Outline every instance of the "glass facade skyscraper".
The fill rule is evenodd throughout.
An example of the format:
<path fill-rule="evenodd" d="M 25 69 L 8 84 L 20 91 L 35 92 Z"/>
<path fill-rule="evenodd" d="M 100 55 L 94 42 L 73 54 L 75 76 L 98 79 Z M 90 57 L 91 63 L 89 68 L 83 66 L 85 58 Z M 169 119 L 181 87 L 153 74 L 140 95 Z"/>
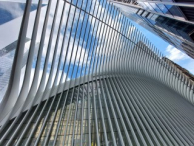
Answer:
<path fill-rule="evenodd" d="M 194 1 L 189 1 L 157 0 L 150 0 L 152 1 L 146 0 L 125 1 L 119 0 L 110 0 L 110 2 L 111 2 L 127 15 L 127 16 L 135 21 L 144 27 L 162 38 L 169 43 L 175 47 L 188 55 L 193 58 L 194 58 L 194 18 L 193 14 L 194 12 Z"/>
<path fill-rule="evenodd" d="M 189 146 L 194 144 L 194 118 L 193 114 L 194 108 L 194 88 L 193 81 L 186 76 L 175 64 L 169 63 L 146 36 L 131 23 L 131 19 L 127 17 L 116 7 L 106 0 L 37 0 L 39 1 L 28 0 L 20 5 L 21 1 L 17 5 L 19 10 L 25 5 L 21 15 L 1 25 L 0 30 L 6 31 L 5 35 L 0 37 L 7 41 L 2 41 L 0 52 L 0 57 L 5 56 L 11 60 L 9 63 L 9 77 L 2 77 L 2 79 L 7 79 L 6 86 L 0 92 L 2 97 L 0 105 L 0 145 L 35 145 L 100 146 L 104 145 L 109 146 L 121 146 L 128 145 L 137 146 L 160 145 Z M 12 52 L 12 59 L 5 55 Z M 17 32 L 14 26 L 21 29 Z M 33 5 L 37 7 L 32 10 Z M 4 69 L 1 74 L 5 74 Z M 12 33 L 16 35 L 9 36 Z"/>

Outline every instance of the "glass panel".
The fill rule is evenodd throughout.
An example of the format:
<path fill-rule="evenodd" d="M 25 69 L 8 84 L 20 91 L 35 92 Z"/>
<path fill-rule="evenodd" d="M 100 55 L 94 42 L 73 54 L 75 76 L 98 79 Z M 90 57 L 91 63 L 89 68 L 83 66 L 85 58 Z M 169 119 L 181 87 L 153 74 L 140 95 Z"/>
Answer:
<path fill-rule="evenodd" d="M 149 7 L 147 5 L 146 6 L 144 2 L 138 2 L 140 6 L 142 6 L 144 9 L 149 10 Z"/>
<path fill-rule="evenodd" d="M 140 14 L 144 11 L 143 10 L 139 10 L 137 14 L 142 15 Z"/>
<path fill-rule="evenodd" d="M 165 14 L 169 11 L 168 10 L 165 5 L 161 4 L 157 4 L 157 5 L 164 14 Z"/>
<path fill-rule="evenodd" d="M 167 7 L 169 11 L 168 14 L 172 14 L 174 16 L 183 17 L 183 15 L 180 10 L 177 6 L 167 5 L 165 6 Z"/>
<path fill-rule="evenodd" d="M 154 21 L 156 21 L 156 20 L 158 17 L 158 15 L 154 14 L 151 19 Z"/>
<path fill-rule="evenodd" d="M 156 12 L 162 13 L 162 12 L 159 8 L 155 3 L 149 3 L 154 9 Z"/>
<path fill-rule="evenodd" d="M 143 11 L 145 12 L 141 15 L 144 17 L 147 17 L 145 16 L 149 13 L 147 11 Z"/>
<path fill-rule="evenodd" d="M 150 18 L 154 15 L 150 13 L 147 17 L 148 19 L 152 19 Z"/>
<path fill-rule="evenodd" d="M 144 3 L 148 8 L 148 10 L 153 11 L 155 11 L 153 7 L 147 2 L 144 2 Z"/>

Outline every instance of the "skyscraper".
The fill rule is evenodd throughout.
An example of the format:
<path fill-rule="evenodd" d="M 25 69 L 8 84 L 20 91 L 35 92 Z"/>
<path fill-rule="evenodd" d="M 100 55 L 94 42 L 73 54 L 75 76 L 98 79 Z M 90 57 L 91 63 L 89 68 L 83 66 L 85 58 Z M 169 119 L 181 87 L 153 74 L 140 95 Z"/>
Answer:
<path fill-rule="evenodd" d="M 60 0 L 38 1 L 36 11 L 31 11 L 32 0 L 28 0 L 25 4 L 25 8 L 22 19 L 19 34 L 17 39 L 15 53 L 8 86 L 5 93 L 0 92 L 3 96 L 0 107 L 0 145 L 83 145 L 90 146 L 99 145 L 113 146 L 134 145 L 177 145 L 194 145 L 194 139 L 193 124 L 194 120 L 193 112 L 194 110 L 193 101 L 194 103 L 193 81 L 188 79 L 176 66 L 166 61 L 162 55 L 152 43 L 132 24 L 130 19 L 114 6 L 105 0 Z M 15 22 L 15 18 L 9 24 Z M 11 44 L 14 39 L 9 42 Z"/>
<path fill-rule="evenodd" d="M 194 11 L 194 5 L 193 1 L 182 1 L 176 0 L 178 1 L 168 0 L 158 1 L 140 0 L 130 1 L 110 0 L 110 2 L 111 2 L 127 15 L 127 16 L 135 21 L 144 27 L 148 29 L 157 35 L 161 37 L 166 41 L 191 57 L 194 58 L 194 48 L 193 50 L 194 44 L 194 19 L 193 15 Z"/>

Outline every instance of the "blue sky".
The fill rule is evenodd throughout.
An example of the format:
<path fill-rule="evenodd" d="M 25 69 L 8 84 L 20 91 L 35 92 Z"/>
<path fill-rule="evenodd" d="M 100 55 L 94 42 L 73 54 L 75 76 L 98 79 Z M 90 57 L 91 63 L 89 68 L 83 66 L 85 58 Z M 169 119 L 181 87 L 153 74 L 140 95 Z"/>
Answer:
<path fill-rule="evenodd" d="M 77 15 L 80 11 L 76 11 L 76 19 L 73 26 L 69 25 L 67 27 L 67 33 L 65 38 L 66 46 L 69 38 L 70 38 L 70 42 L 69 47 L 71 51 L 74 47 L 78 47 L 78 50 L 73 52 L 71 59 L 70 54 L 68 51 L 67 60 L 63 71 L 63 65 L 65 56 L 63 56 L 60 65 L 60 72 L 59 78 L 64 72 L 64 76 L 62 82 L 71 78 L 79 77 L 80 75 L 84 75 L 83 72 L 87 64 L 95 60 L 91 55 L 91 51 L 93 47 L 98 51 L 100 45 L 94 44 L 94 34 L 92 34 L 92 30 L 94 27 L 94 19 L 89 18 L 89 21 L 87 22 L 88 15 L 85 15 L 85 18 L 83 18 L 83 12 L 81 13 L 81 17 L 82 18 L 78 19 Z M 21 23 L 24 5 L 23 3 L 13 2 L 12 3 L 0 0 L 0 10 L 3 15 L 0 15 L 1 20 L 0 25 L 1 32 L 0 37 L 3 39 L 0 39 L 0 49 L 4 47 L 17 40 L 19 32 L 20 24 Z M 170 45 L 162 39 L 155 35 L 139 25 L 133 22 L 133 25 L 141 31 L 147 38 L 150 41 L 167 57 L 172 60 L 176 63 L 188 70 L 194 75 L 194 60 L 189 57 L 185 54 Z M 43 67 L 45 62 L 45 58 L 47 51 L 52 21 L 54 14 L 55 7 L 53 4 L 51 10 L 51 14 L 49 17 L 47 31 L 41 61 L 41 65 L 39 77 L 39 84 L 43 71 Z M 3 61 L 4 59 L 8 68 L 2 69 L 2 66 L 6 66 L 4 64 L 0 64 L 1 72 L 1 76 L 2 80 L 11 67 L 13 59 L 13 54 L 12 58 L 9 54 L 5 55 Z M 36 8 L 36 2 L 32 7 L 31 11 L 29 26 L 27 34 L 27 38 L 31 38 L 31 30 L 33 29 L 33 25 L 36 11 L 32 11 Z M 60 49 L 63 41 L 63 35 L 65 26 L 63 26 L 60 31 L 59 45 L 57 49 L 57 53 L 58 57 L 55 61 L 54 71 L 55 70 L 54 74 L 56 73 L 57 67 L 57 63 L 59 60 Z M 39 44 L 41 36 L 41 27 L 43 24 L 46 10 L 47 6 L 42 7 L 41 14 L 42 19 L 40 19 L 40 29 L 39 29 L 36 41 L 37 45 Z M 51 68 L 52 59 L 52 55 L 51 55 L 48 62 L 47 69 L 46 80 L 48 80 L 49 75 Z M 51 50 L 50 55 L 54 53 L 55 40 L 57 36 L 57 29 L 56 30 L 54 32 Z M 36 63 L 36 54 L 34 57 L 34 61 L 32 67 L 31 74 L 31 78 L 30 85 L 33 79 Z M 60 16 L 62 12 L 62 8 L 63 4 L 60 4 L 59 7 L 59 17 L 57 17 L 56 26 L 58 29 L 59 24 Z M 103 15 L 107 14 L 107 7 L 101 5 L 103 0 L 99 0 L 101 4 L 100 9 Z M 66 4 L 64 20 L 65 23 L 67 17 L 67 13 L 69 10 L 69 4 Z M 108 10 L 108 14 L 112 16 L 112 19 L 110 19 L 110 23 L 119 15 L 115 13 L 111 14 Z M 21 82 L 22 84 L 25 72 L 25 67 L 22 68 Z M 71 23 L 74 10 L 74 8 L 70 10 L 71 16 L 69 20 Z M 25 53 L 29 49 L 30 41 L 26 44 Z M 75 34 L 76 28 L 75 22 L 78 22 L 78 28 L 77 32 L 80 32 Z M 79 58 L 75 56 L 80 53 L 80 64 L 78 64 Z M 81 34 L 81 42 L 78 42 L 79 34 Z M 91 9 L 97 8 L 98 4 L 94 6 L 94 3 Z M 73 38 L 75 35 L 75 44 L 73 47 Z M 83 69 L 81 74 L 81 66 L 83 62 Z M 118 23 L 122 23 L 120 16 Z M 95 9 L 95 14 L 100 10 Z M 14 0 L 17 1 L 24 2 L 24 0 Z M 70 31 L 72 27 L 72 33 L 70 37 Z M 73 75 L 71 74 L 74 66 L 74 71 Z M 84 38 L 84 31 L 87 34 Z M 104 35 L 100 40 L 105 39 Z M 67 73 L 68 67 L 70 70 L 68 74 Z M 89 7 L 87 2 L 87 12 Z M 81 30 L 81 24 L 83 24 L 83 28 Z M 5 93 L 6 86 L 3 90 Z M 86 4 L 86 0 L 84 0 L 84 4 Z M 91 30 L 87 29 L 91 26 Z M 78 74 L 74 73 L 78 70 Z M 73 0 L 75 5 L 76 0 Z M 83 30 L 87 27 L 86 31 Z M 56 4 L 56 1 L 52 1 Z M 9 52 L 12 54 L 15 52 Z M 67 54 L 64 51 L 63 54 Z M 89 60 L 86 60 L 87 56 Z M 59 1 L 61 3 L 64 1 Z M 107 31 L 106 29 L 102 31 Z M 91 42 L 91 46 L 90 43 L 85 42 Z M 83 42 L 83 47 L 81 46 Z M 86 55 L 84 58 L 84 53 Z M 73 64 L 75 60 L 75 65 Z M 87 65 L 87 70 L 89 67 Z M 52 79 L 54 82 L 54 77 Z M 32 1 L 38 1 L 34 0 Z M 89 40 L 86 39 L 89 38 Z M 37 49 L 38 52 L 38 46 Z"/>
<path fill-rule="evenodd" d="M 162 54 L 179 65 L 184 68 L 188 70 L 188 71 L 194 75 L 194 59 L 193 59 L 187 55 L 188 54 L 182 52 L 173 46 L 171 45 L 167 42 L 163 40 L 163 39 L 152 33 L 138 24 L 133 21 L 132 22 L 152 43 L 153 44 L 159 49 Z"/>
<path fill-rule="evenodd" d="M 65 75 L 64 78 L 75 78 L 76 74 L 71 75 L 73 67 L 74 66 L 74 72 L 78 70 L 78 75 L 80 75 L 81 69 L 81 64 L 83 61 L 84 68 L 88 62 L 94 61 L 94 57 L 91 57 L 91 51 L 93 47 L 97 49 L 100 45 L 94 44 L 94 34 L 92 34 L 92 28 L 94 28 L 94 20 L 90 18 L 88 22 L 87 21 L 88 15 L 85 15 L 85 18 L 83 18 L 83 12 L 81 13 L 81 17 L 79 20 L 78 17 L 79 11 L 76 11 L 76 19 L 73 26 L 69 24 L 67 27 L 67 32 L 65 40 L 65 44 L 66 46 L 70 36 L 70 41 L 69 47 L 71 51 L 74 47 L 78 47 L 78 51 L 77 53 L 81 54 L 81 63 L 78 65 L 78 56 L 76 59 L 76 51 L 73 52 L 72 58 L 70 58 L 70 53 L 68 53 L 67 60 L 65 65 L 65 69 L 62 68 L 64 60 L 64 55 L 60 65 L 60 71 L 67 73 L 68 68 L 70 67 L 70 71 L 69 74 Z M 6 46 L 6 40 L 13 39 L 9 43 L 17 40 L 17 34 L 19 33 L 19 29 L 21 21 L 21 17 L 23 13 L 24 4 L 16 2 L 16 3 L 12 2 L 12 3 L 0 0 L 0 9 L 4 16 L 1 23 L 0 27 L 6 26 L 2 23 L 11 24 L 10 20 L 13 19 L 14 23 L 11 32 L 9 26 L 9 31 L 5 30 L 0 35 L 5 40 L 0 43 L 0 49 Z M 194 60 L 189 57 L 185 54 L 170 45 L 162 39 L 155 35 L 139 25 L 133 22 L 133 25 L 141 31 L 148 39 L 150 41 L 167 57 L 188 70 L 194 75 L 194 70 L 193 63 L 194 65 Z M 40 72 L 42 72 L 43 68 L 49 40 L 50 32 L 52 24 L 52 19 L 53 19 L 56 1 L 53 0 L 54 6 L 52 3 L 51 10 L 51 14 L 49 18 L 47 30 L 42 57 L 41 64 L 41 68 Z M 40 19 L 40 28 L 37 37 L 37 43 L 41 42 L 40 41 L 41 35 L 41 25 L 43 25 L 46 10 L 46 6 L 41 9 L 41 17 L 44 19 Z M 102 5 L 103 0 L 99 0 L 101 5 L 99 10 L 97 11 L 98 4 L 92 6 L 92 9 L 95 9 L 95 14 L 102 9 L 102 16 L 107 14 L 107 8 L 104 4 Z M 63 39 L 63 35 L 65 26 L 63 26 L 60 32 L 60 37 L 58 49 L 59 50 L 57 53 L 59 57 L 59 54 Z M 54 52 L 55 40 L 57 36 L 57 28 L 54 33 L 52 45 L 51 54 Z M 60 4 L 59 7 L 59 15 L 56 22 L 56 29 L 59 25 L 60 15 L 62 12 L 62 8 L 63 4 Z M 52 59 L 52 55 L 50 56 L 47 71 L 47 79 L 51 68 Z M 33 24 L 35 16 L 35 11 L 31 12 L 30 20 L 29 24 Z M 33 25 L 29 25 L 27 36 L 29 38 L 31 38 L 31 35 L 30 31 L 33 29 Z M 33 77 L 34 71 L 36 64 L 36 57 L 35 57 L 32 67 L 32 79 Z M 113 21 L 118 14 L 115 13 L 113 14 L 108 11 L 109 16 L 111 14 L 112 18 L 110 22 Z M 67 2 L 65 10 L 66 15 L 64 19 L 66 19 L 69 9 L 69 5 Z M 72 17 L 75 9 L 71 7 L 71 16 L 69 19 L 70 23 L 72 21 Z M 84 1 L 84 7 L 87 5 L 86 11 L 88 11 L 90 4 L 85 0 Z M 89 35 L 83 36 L 85 27 L 87 27 L 86 32 Z M 76 29 L 76 22 L 78 22 L 78 28 L 77 33 L 75 33 Z M 81 42 L 78 42 L 79 34 L 81 34 Z M 73 38 L 75 35 L 75 44 L 73 47 Z M 33 11 L 36 7 L 36 3 L 35 3 L 32 8 Z M 55 71 L 57 68 L 57 61 L 58 63 L 57 57 L 56 61 Z M 122 23 L 120 16 L 118 23 Z M 70 35 L 70 31 L 72 27 L 72 32 L 71 37 Z M 73 0 L 73 3 L 76 4 L 76 0 Z M 79 2 L 79 5 L 81 5 L 81 0 L 77 2 Z M 41 80 L 42 73 L 39 74 Z M 80 28 L 83 23 L 83 29 Z M 87 57 L 92 60 L 86 60 Z M 92 42 L 90 46 L 89 43 L 85 42 Z M 21 2 L 25 0 L 23 0 L 17 0 Z M 91 30 L 87 29 L 91 26 Z M 74 60 L 77 63 L 74 65 Z M 23 75 L 25 71 L 25 67 L 23 73 Z M 64 1 L 59 1 L 61 3 Z M 81 46 L 83 42 L 83 47 Z M 84 59 L 84 54 L 86 55 Z M 17 33 L 14 31 L 17 30 Z M 70 62 L 70 66 L 68 65 Z M 34 0 L 32 1 L 38 1 Z M 89 38 L 89 40 L 86 39 Z"/>
<path fill-rule="evenodd" d="M 133 25 L 135 25 L 148 39 L 149 40 L 161 51 L 163 55 L 174 61 L 176 63 L 190 71 L 193 75 L 194 74 L 194 70 L 193 63 L 194 65 L 194 60 L 190 58 L 190 57 L 178 50 L 174 47 L 169 44 L 159 37 L 152 33 L 147 30 L 136 23 L 132 21 Z M 5 23 L 10 20 L 14 18 L 12 17 L 20 17 L 18 16 L 22 15 L 22 11 L 24 7 L 24 4 L 20 3 L 0 2 L 5 5 L 2 5 L 0 6 L 1 12 L 2 13 L 4 17 L 1 17 L 2 22 L 2 24 L 4 20 L 4 24 Z M 86 41 L 87 37 L 83 38 L 83 32 L 80 31 L 81 21 L 79 21 L 78 26 L 78 32 L 81 32 L 81 37 L 83 41 Z M 86 20 L 88 16 L 87 14 L 83 20 L 84 21 L 83 25 L 83 28 L 87 25 L 87 28 L 88 27 L 93 24 L 89 23 L 88 24 L 87 23 Z M 89 33 L 89 36 L 90 40 L 94 39 L 91 33 Z M 90 49 L 88 45 L 83 47 L 87 50 L 90 50 Z M 32 10 L 34 10 L 36 6 L 36 4 L 34 4 L 32 8 Z M 78 40 L 79 35 L 77 35 L 74 37 Z M 74 26 L 72 32 L 76 32 L 75 28 Z M 73 0 L 73 3 L 76 4 L 76 0 Z M 81 1 L 80 0 L 78 5 L 81 5 Z M 7 11 L 6 7 L 9 8 L 9 12 Z M 71 28 L 68 28 L 68 32 L 70 29 Z M 87 6 L 89 5 L 89 3 L 87 3 Z M 90 30 L 88 29 L 85 30 L 88 31 Z M 99 1 L 102 3 L 102 0 Z M 21 2 L 24 0 L 20 0 Z M 88 10 L 89 8 L 88 6 L 87 9 Z M 103 9 L 107 9 L 107 6 L 106 8 Z M 34 0 L 35 3 L 36 0 Z M 85 1 L 84 3 L 87 1 L 83 0 Z M 18 14 L 17 15 L 17 16 L 14 15 Z M 88 32 L 86 32 L 87 35 Z"/>

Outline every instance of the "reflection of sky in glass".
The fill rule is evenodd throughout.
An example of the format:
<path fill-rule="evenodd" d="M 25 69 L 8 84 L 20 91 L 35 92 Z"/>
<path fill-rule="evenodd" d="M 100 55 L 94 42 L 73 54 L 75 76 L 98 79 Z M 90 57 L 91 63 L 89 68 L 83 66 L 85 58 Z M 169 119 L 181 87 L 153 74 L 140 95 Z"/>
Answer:
<path fill-rule="evenodd" d="M 149 3 L 149 5 L 151 5 L 154 9 L 156 12 L 162 13 L 162 12 L 155 3 Z"/>
<path fill-rule="evenodd" d="M 161 9 L 164 14 L 167 13 L 168 10 L 164 4 L 157 4 L 160 9 Z"/>
<path fill-rule="evenodd" d="M 150 2 L 138 2 L 140 6 L 141 6 L 146 10 L 147 10 L 163 14 L 167 14 L 172 16 L 173 18 L 174 16 L 180 19 L 186 20 L 185 19 L 185 18 L 178 7 L 176 6 L 171 5 L 157 4 Z"/>

